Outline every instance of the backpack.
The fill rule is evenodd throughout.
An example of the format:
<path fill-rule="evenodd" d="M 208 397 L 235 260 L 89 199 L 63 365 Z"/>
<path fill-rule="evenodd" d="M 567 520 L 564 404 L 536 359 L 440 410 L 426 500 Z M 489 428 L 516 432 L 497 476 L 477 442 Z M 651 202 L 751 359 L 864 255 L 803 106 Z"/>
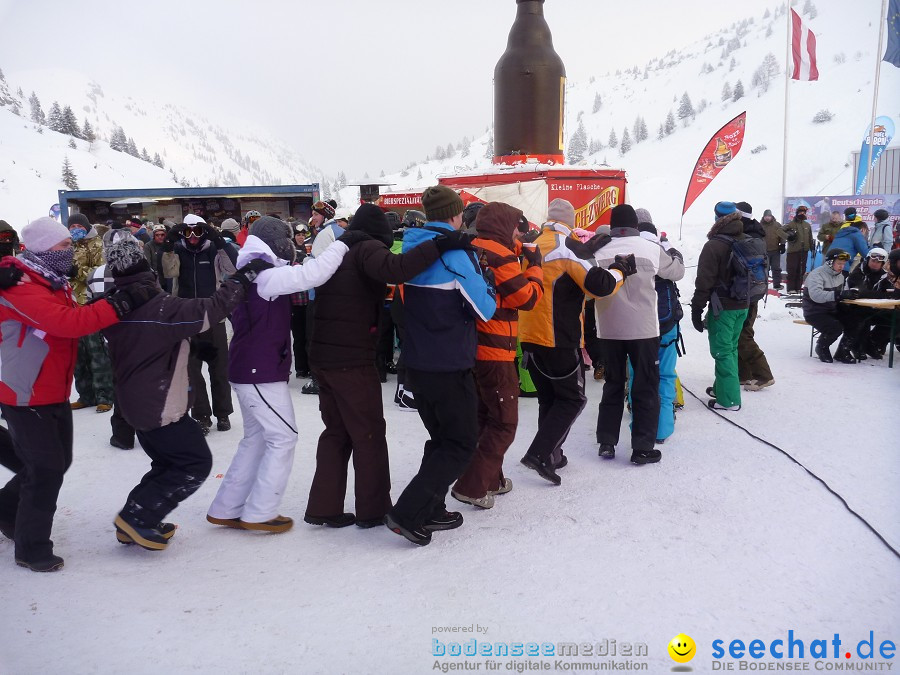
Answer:
<path fill-rule="evenodd" d="M 666 334 L 683 318 L 684 314 L 680 301 L 680 294 L 674 281 L 655 277 L 655 285 L 658 301 L 658 316 L 660 328 L 660 335 Z"/>
<path fill-rule="evenodd" d="M 745 301 L 751 304 L 758 301 L 766 296 L 768 285 L 768 262 L 765 243 L 764 239 L 749 237 L 741 240 L 725 235 L 716 235 L 714 238 L 729 244 L 731 251 L 729 259 L 729 267 L 732 273 L 730 284 L 722 284 L 721 288 L 729 298 L 740 301 Z"/>

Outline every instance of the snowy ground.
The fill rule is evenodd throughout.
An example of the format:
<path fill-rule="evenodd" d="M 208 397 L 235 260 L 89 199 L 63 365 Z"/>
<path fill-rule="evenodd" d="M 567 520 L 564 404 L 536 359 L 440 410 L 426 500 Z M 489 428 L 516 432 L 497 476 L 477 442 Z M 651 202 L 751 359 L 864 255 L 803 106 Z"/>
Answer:
<path fill-rule="evenodd" d="M 433 638 L 464 643 L 473 637 L 490 642 L 639 642 L 648 645 L 648 657 L 618 660 L 646 664 L 649 672 L 668 672 L 674 664 L 666 654 L 667 641 L 682 631 L 696 639 L 699 654 L 689 665 L 697 672 L 712 671 L 712 640 L 787 638 L 788 629 L 807 641 L 839 633 L 847 646 L 874 634 L 877 641 L 900 638 L 900 561 L 816 481 L 784 457 L 713 415 L 689 395 L 658 466 L 631 466 L 626 432 L 614 462 L 599 460 L 592 434 L 602 383 L 588 381 L 589 404 L 569 438 L 562 487 L 555 488 L 518 464 L 535 428 L 536 402 L 522 399 L 519 435 L 508 456 L 507 468 L 516 488 L 487 513 L 461 504 L 467 523 L 458 530 L 435 534 L 432 545 L 420 549 L 382 528 L 328 530 L 299 523 L 289 534 L 265 536 L 207 525 L 203 518 L 240 435 L 239 417 L 231 432 L 209 435 L 216 462 L 210 480 L 172 515 L 180 527 L 168 551 L 153 553 L 116 543 L 111 522 L 128 491 L 149 465 L 143 452 L 109 448 L 109 418 L 88 410 L 75 413 L 76 456 L 61 495 L 53 536 L 67 567 L 57 574 L 39 575 L 14 566 L 12 542 L 0 540 L 1 617 L 0 673 L 427 673 L 437 664 L 463 663 L 466 657 L 432 656 Z M 840 492 L 896 548 L 900 548 L 900 520 L 895 410 L 900 369 L 888 370 L 885 361 L 852 366 L 822 364 L 808 357 L 809 328 L 792 324 L 790 315 L 776 299 L 766 307 L 756 329 L 778 380 L 770 390 L 745 394 L 743 411 L 730 417 L 793 454 Z M 391 403 L 393 380 L 384 387 L 395 497 L 417 468 L 425 435 L 417 415 L 398 411 Z M 302 396 L 294 380 L 295 402 L 302 435 L 283 513 L 301 519 L 313 470 L 315 440 L 322 427 L 313 397 Z M 687 356 L 678 368 L 685 387 L 700 394 L 711 382 L 712 364 L 704 338 L 686 324 Z M 438 626 L 486 627 L 488 633 L 433 633 Z M 490 659 L 480 656 L 467 659 L 485 672 Z M 609 661 L 567 658 L 565 663 Z"/>

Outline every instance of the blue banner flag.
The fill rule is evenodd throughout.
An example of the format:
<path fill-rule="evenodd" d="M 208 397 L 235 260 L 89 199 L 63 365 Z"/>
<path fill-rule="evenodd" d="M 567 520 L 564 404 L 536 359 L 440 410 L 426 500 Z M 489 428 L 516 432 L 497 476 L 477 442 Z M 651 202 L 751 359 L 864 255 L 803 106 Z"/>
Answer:
<path fill-rule="evenodd" d="M 887 32 L 888 36 L 887 45 L 883 60 L 890 63 L 896 67 L 900 67 L 900 0 L 890 0 L 887 16 Z"/>
<path fill-rule="evenodd" d="M 874 131 L 870 128 L 867 132 L 862 144 L 861 148 L 856 180 L 856 195 L 861 195 L 865 185 L 870 171 L 874 167 L 884 150 L 890 143 L 894 135 L 895 127 L 893 120 L 886 116 L 880 116 L 875 119 Z M 871 144 L 871 162 L 868 161 L 870 149 Z"/>

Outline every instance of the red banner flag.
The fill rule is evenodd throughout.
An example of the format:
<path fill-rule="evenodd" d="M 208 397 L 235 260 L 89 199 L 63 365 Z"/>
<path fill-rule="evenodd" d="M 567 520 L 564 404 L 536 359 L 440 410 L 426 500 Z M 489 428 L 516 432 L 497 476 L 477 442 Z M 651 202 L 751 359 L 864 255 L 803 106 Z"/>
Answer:
<path fill-rule="evenodd" d="M 746 110 L 728 122 L 713 135 L 700 154 L 693 171 L 686 192 L 682 214 L 683 216 L 693 203 L 725 166 L 729 164 L 739 152 L 743 142 L 746 119 Z"/>

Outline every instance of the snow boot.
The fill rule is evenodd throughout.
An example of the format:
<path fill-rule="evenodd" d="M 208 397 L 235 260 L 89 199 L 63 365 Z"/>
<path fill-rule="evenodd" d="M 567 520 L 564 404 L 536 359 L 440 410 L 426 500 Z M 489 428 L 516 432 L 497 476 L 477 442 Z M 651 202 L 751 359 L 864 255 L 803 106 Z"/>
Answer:
<path fill-rule="evenodd" d="M 402 411 L 417 411 L 417 408 L 413 393 L 402 388 L 401 385 L 399 396 L 399 402 L 397 402 L 398 408 Z"/>
<path fill-rule="evenodd" d="M 200 425 L 202 433 L 205 435 L 208 435 L 210 431 L 212 426 L 212 422 L 210 417 L 202 417 L 200 418 L 196 418 L 197 423 Z"/>
<path fill-rule="evenodd" d="M 333 528 L 341 528 L 353 525 L 356 521 L 354 513 L 343 513 L 333 516 L 314 516 L 307 514 L 303 517 L 305 522 L 312 525 L 318 525 Z"/>
<path fill-rule="evenodd" d="M 568 462 L 567 455 L 561 454 L 559 461 L 555 462 L 554 467 L 555 470 L 558 470 L 567 466 Z"/>
<path fill-rule="evenodd" d="M 526 453 L 520 461 L 524 466 L 537 472 L 541 477 L 557 486 L 561 485 L 561 477 L 555 471 L 555 467 L 548 461 L 543 461 L 539 458 L 533 455 Z"/>
<path fill-rule="evenodd" d="M 156 528 L 165 539 L 171 539 L 174 535 L 178 526 L 172 523 L 161 522 Z M 116 526 L 116 537 L 119 542 L 123 544 L 130 545 L 135 543 L 133 539 L 123 530 L 120 527 Z"/>
<path fill-rule="evenodd" d="M 38 561 L 28 561 L 17 558 L 15 561 L 18 566 L 27 568 L 34 572 L 52 572 L 57 571 L 63 568 L 64 564 L 63 558 L 55 555 L 51 555 L 46 559 Z"/>
<path fill-rule="evenodd" d="M 606 459 L 615 459 L 615 446 L 611 444 L 600 444 L 598 452 L 599 457 Z"/>
<path fill-rule="evenodd" d="M 428 545 L 431 542 L 432 536 L 431 532 L 423 527 L 412 529 L 403 525 L 389 512 L 384 518 L 384 525 L 393 532 L 404 537 L 409 541 L 417 545 L 422 546 Z"/>
<path fill-rule="evenodd" d="M 458 512 L 450 512 L 445 509 L 441 514 L 432 517 L 425 521 L 423 528 L 430 532 L 454 529 L 460 527 L 464 521 L 462 514 Z"/>
<path fill-rule="evenodd" d="M 650 449 L 648 450 L 640 450 L 642 451 L 633 450 L 630 462 L 640 465 L 659 462 L 661 458 L 661 451 L 654 449 Z"/>
<path fill-rule="evenodd" d="M 841 363 L 850 364 L 854 364 L 858 361 L 853 357 L 851 349 L 854 345 L 854 341 L 846 336 L 844 336 L 839 343 L 838 347 L 834 355 L 834 360 Z"/>
<path fill-rule="evenodd" d="M 384 524 L 384 520 L 383 516 L 378 518 L 368 519 L 361 519 L 357 518 L 355 522 L 356 526 L 363 529 L 368 529 L 383 525 Z"/>
<path fill-rule="evenodd" d="M 209 522 L 213 524 L 236 529 L 244 529 L 239 518 L 218 518 L 207 514 L 206 519 Z"/>
<path fill-rule="evenodd" d="M 496 495 L 500 495 L 505 494 L 511 491 L 513 487 L 512 479 L 508 478 L 504 478 L 503 482 L 500 485 L 497 490 L 492 491 L 488 491 L 488 494 Z"/>
<path fill-rule="evenodd" d="M 143 526 L 138 524 L 129 523 L 120 513 L 114 520 L 114 525 L 125 534 L 136 544 L 144 549 L 154 551 L 165 550 L 168 545 L 168 539 L 161 534 L 156 528 Z"/>
<path fill-rule="evenodd" d="M 301 388 L 301 394 L 318 395 L 319 393 L 319 387 L 315 377 L 311 377 L 310 381 Z"/>
<path fill-rule="evenodd" d="M 101 403 L 96 406 L 96 413 L 104 413 L 112 411 L 113 405 L 105 403 Z"/>
<path fill-rule="evenodd" d="M 773 377 L 772 379 L 766 381 L 756 380 L 752 381 L 752 383 L 743 388 L 747 391 L 758 391 L 764 388 L 774 385 L 775 381 Z"/>
<path fill-rule="evenodd" d="M 217 418 L 217 426 L 216 424 L 217 431 L 223 432 L 231 430 L 231 424 L 229 420 L 228 416 L 225 416 Z"/>
<path fill-rule="evenodd" d="M 456 491 L 451 489 L 450 493 L 453 498 L 463 503 L 467 503 L 482 509 L 491 509 L 494 505 L 494 496 L 489 492 L 483 497 L 479 498 L 475 498 L 464 495 Z"/>
<path fill-rule="evenodd" d="M 827 363 L 832 363 L 834 360 L 830 350 L 829 345 L 820 340 L 816 343 L 815 352 L 818 357 L 822 362 Z"/>
<path fill-rule="evenodd" d="M 130 450 L 134 448 L 133 443 L 129 445 L 113 436 L 109 439 L 109 444 L 113 447 L 123 450 Z"/>
<path fill-rule="evenodd" d="M 713 387 L 711 386 L 706 389 L 706 394 L 712 398 L 716 398 L 715 392 Z"/>
<path fill-rule="evenodd" d="M 741 410 L 741 405 L 725 406 L 721 404 L 715 399 L 710 399 L 707 404 L 710 409 L 716 411 L 731 411 L 735 412 Z"/>
<path fill-rule="evenodd" d="M 270 520 L 262 522 L 251 522 L 240 520 L 240 528 L 247 530 L 252 530 L 263 531 L 273 533 L 282 533 L 291 529 L 293 525 L 293 519 L 280 515 Z"/>

